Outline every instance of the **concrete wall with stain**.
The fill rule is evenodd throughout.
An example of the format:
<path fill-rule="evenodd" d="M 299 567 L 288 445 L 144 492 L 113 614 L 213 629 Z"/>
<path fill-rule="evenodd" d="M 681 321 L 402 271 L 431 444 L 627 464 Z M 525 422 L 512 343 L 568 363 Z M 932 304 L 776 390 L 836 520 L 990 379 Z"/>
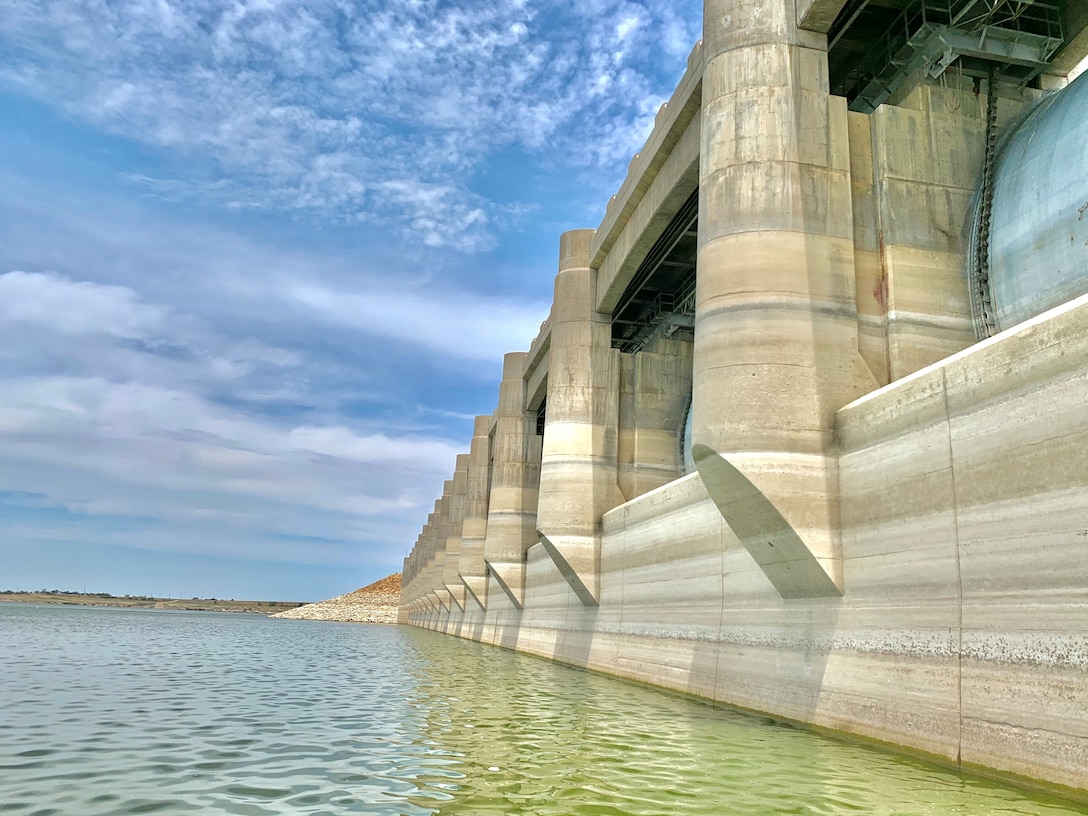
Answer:
<path fill-rule="evenodd" d="M 917 84 L 896 103 L 883 105 L 871 115 L 850 113 L 851 160 L 860 352 L 882 385 L 891 382 L 975 343 L 965 269 L 976 192 L 982 169 L 985 140 L 986 90 L 966 78 L 949 82 Z M 998 131 L 1003 133 L 1037 102 L 1040 92 L 1027 90 L 998 98 Z"/>
<path fill-rule="evenodd" d="M 564 233 L 552 312 L 528 351 L 507 354 L 496 412 L 476 419 L 471 446 L 404 564 L 401 621 L 920 751 L 944 760 L 1053 785 L 1088 800 L 1088 310 L 1086 294 L 975 345 L 967 280 L 968 229 L 987 136 L 984 95 L 972 80 L 934 82 L 921 73 L 871 115 L 848 111 L 845 99 L 828 94 L 827 36 L 797 22 L 827 19 L 837 0 L 706 0 L 703 42 L 692 51 L 685 73 L 597 229 Z M 634 355 L 613 347 L 612 320 L 654 247 L 699 191 L 693 333 L 655 337 Z M 998 127 L 1007 129 L 1043 92 L 1005 88 L 997 103 Z M 685 443 L 696 473 L 683 474 Z"/>
<path fill-rule="evenodd" d="M 487 608 L 425 605 L 408 614 L 412 624 L 924 752 L 946 760 L 1088 791 L 1088 410 L 1088 301 L 1088 296 L 862 398 L 836 415 L 841 444 L 843 597 L 784 600 L 723 520 L 695 472 L 611 510 L 602 519 L 599 607 L 585 607 L 539 543 L 527 552 L 524 610 L 515 608 L 497 584 L 488 592 Z"/>

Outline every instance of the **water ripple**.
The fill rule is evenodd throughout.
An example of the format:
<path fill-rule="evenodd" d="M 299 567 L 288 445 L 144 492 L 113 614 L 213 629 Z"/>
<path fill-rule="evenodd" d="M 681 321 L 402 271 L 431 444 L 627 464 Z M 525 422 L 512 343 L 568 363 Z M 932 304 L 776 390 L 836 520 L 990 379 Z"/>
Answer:
<path fill-rule="evenodd" d="M 328 814 L 512 816 L 685 816 L 689 814 L 883 814 L 890 816 L 997 813 L 1029 815 L 1082 813 L 1069 805 L 952 773 L 916 761 L 836 742 L 805 731 L 553 664 L 416 630 L 209 614 L 0 604 L 0 639 L 6 651 L 0 702 L 0 813 L 117 816 L 133 814 Z"/>

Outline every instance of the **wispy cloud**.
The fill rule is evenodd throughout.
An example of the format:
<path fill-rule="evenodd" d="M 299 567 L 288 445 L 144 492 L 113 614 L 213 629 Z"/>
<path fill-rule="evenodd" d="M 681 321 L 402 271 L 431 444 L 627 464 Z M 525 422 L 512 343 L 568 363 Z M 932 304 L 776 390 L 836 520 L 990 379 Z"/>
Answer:
<path fill-rule="evenodd" d="M 424 347 L 431 353 L 477 360 L 496 361 L 506 351 L 527 347 L 541 321 L 548 314 L 542 304 L 450 293 L 443 296 L 432 296 L 423 291 L 345 291 L 300 281 L 292 281 L 271 289 L 271 293 L 285 303 L 311 310 L 325 320 L 366 333 Z"/>
<path fill-rule="evenodd" d="M 0 323 L 35 318 L 71 332 L 126 332 L 143 341 L 154 330 L 174 333 L 159 344 L 228 350 L 224 338 L 214 343 L 206 336 L 214 331 L 237 332 L 241 324 L 251 324 L 243 330 L 261 332 L 263 354 L 271 354 L 278 336 L 295 343 L 300 336 L 338 332 L 348 344 L 397 342 L 397 347 L 429 360 L 441 355 L 443 364 L 499 360 L 506 351 L 527 347 L 548 311 L 548 300 L 519 293 L 493 291 L 483 276 L 454 269 L 449 275 L 436 273 L 438 259 L 433 254 L 413 255 L 411 246 L 376 247 L 370 252 L 285 244 L 198 222 L 162 219 L 102 195 L 90 202 L 67 193 L 70 206 L 58 201 L 54 190 L 31 190 L 16 178 L 0 174 L 0 216 L 0 258 L 36 258 L 38 272 L 13 272 L 0 279 Z M 550 292 L 551 266 L 541 274 L 540 292 Z M 250 358 L 258 353 L 251 337 L 243 350 Z"/>
<path fill-rule="evenodd" d="M 479 294 L 448 281 L 388 274 L 385 266 L 315 248 L 284 249 L 218 228 L 175 221 L 164 223 L 100 199 L 97 216 L 38 208 L 29 195 L 6 201 L 0 194 L 0 211 L 12 216 L 0 230 L 1 251 L 52 259 L 65 271 L 11 270 L 0 279 L 0 491 L 25 491 L 92 522 L 93 531 L 111 517 L 146 519 L 141 532 L 111 533 L 109 540 L 135 546 L 247 558 L 273 535 L 320 536 L 328 541 L 317 549 L 279 542 L 261 557 L 341 564 L 359 547 L 396 552 L 406 546 L 467 439 L 463 438 L 473 413 L 449 410 L 448 396 L 426 385 L 443 369 L 480 384 L 485 411 L 496 397 L 493 379 L 504 351 L 527 346 L 546 310 L 545 303 Z M 46 525 L 32 534 L 23 525 L 22 540 L 58 537 L 61 529 Z M 94 536 L 77 523 L 65 523 L 69 541 Z M 16 529 L 0 524 L 0 535 L 16 536 Z"/>
<path fill-rule="evenodd" d="M 381 4 L 260 0 L 223 4 L 193 0 L 112 4 L 102 0 L 0 1 L 0 82 L 63 108 L 69 115 L 147 144 L 187 154 L 201 161 L 168 178 L 133 175 L 135 181 L 165 196 L 202 198 L 233 207 L 286 210 L 321 217 L 382 223 L 427 245 L 473 251 L 492 245 L 496 203 L 474 193 L 467 178 L 494 151 L 510 146 L 541 154 L 555 153 L 566 166 L 622 166 L 645 137 L 655 112 L 673 82 L 648 55 L 687 52 L 696 37 L 697 8 L 679 14 L 669 3 L 610 0 L 556 6 L 520 0 L 488 1 L 393 0 Z"/>
<path fill-rule="evenodd" d="M 0 371 L 5 386 L 0 392 L 0 490 L 37 493 L 68 509 L 91 515 L 122 515 L 190 526 L 215 520 L 248 540 L 258 533 L 313 534 L 315 529 L 346 543 L 396 530 L 407 536 L 410 517 L 431 501 L 427 489 L 447 473 L 461 445 L 436 435 L 369 431 L 346 424 L 315 425 L 287 417 L 258 416 L 218 399 L 226 383 L 235 399 L 267 378 L 299 368 L 301 355 L 251 340 L 239 341 L 202 328 L 200 319 L 144 301 L 129 288 L 68 280 L 51 274 L 13 272 L 0 277 Z M 235 554 L 227 543 L 219 554 Z"/>
<path fill-rule="evenodd" d="M 59 335 L 106 335 L 123 338 L 140 339 L 153 334 L 166 323 L 166 310 L 140 302 L 134 291 L 126 288 L 86 282 L 72 282 L 53 275 L 13 271 L 0 277 L 0 331 L 20 332 L 28 328 L 48 327 Z"/>

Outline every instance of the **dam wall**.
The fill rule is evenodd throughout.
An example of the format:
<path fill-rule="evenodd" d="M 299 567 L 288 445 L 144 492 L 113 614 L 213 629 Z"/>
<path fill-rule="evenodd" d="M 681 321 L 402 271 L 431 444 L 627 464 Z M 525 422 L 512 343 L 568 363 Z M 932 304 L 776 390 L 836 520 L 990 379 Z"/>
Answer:
<path fill-rule="evenodd" d="M 703 37 L 597 228 L 562 234 L 552 309 L 527 350 L 507 353 L 495 411 L 475 418 L 471 441 L 404 563 L 400 622 L 525 652 L 919 752 L 956 764 L 1056 787 L 1088 801 L 1088 215 L 1088 141 L 1070 136 L 1088 131 L 1088 74 L 1067 84 L 1062 68 L 1088 46 L 1088 17 L 1073 0 L 970 18 L 955 0 L 896 0 L 878 4 L 825 0 L 705 0 Z"/>
<path fill-rule="evenodd" d="M 695 472 L 612 509 L 603 516 L 599 606 L 586 608 L 539 543 L 527 553 L 523 611 L 514 607 L 493 578 L 486 608 L 429 608 L 408 618 L 414 625 L 921 751 L 948 761 L 1082 789 L 1088 788 L 1088 509 L 1085 490 L 1088 413 L 1088 301 L 1088 296 L 864 397 L 839 411 L 843 594 L 841 598 L 783 600 L 720 515 Z"/>

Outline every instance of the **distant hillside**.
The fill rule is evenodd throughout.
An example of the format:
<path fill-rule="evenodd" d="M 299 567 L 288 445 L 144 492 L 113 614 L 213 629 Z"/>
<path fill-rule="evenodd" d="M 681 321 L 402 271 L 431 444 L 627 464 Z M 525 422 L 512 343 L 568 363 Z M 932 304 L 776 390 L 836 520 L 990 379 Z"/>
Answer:
<path fill-rule="evenodd" d="M 302 606 L 271 616 L 277 618 L 374 623 L 396 623 L 400 598 L 401 576 L 398 572 L 353 592 L 317 603 Z"/>

